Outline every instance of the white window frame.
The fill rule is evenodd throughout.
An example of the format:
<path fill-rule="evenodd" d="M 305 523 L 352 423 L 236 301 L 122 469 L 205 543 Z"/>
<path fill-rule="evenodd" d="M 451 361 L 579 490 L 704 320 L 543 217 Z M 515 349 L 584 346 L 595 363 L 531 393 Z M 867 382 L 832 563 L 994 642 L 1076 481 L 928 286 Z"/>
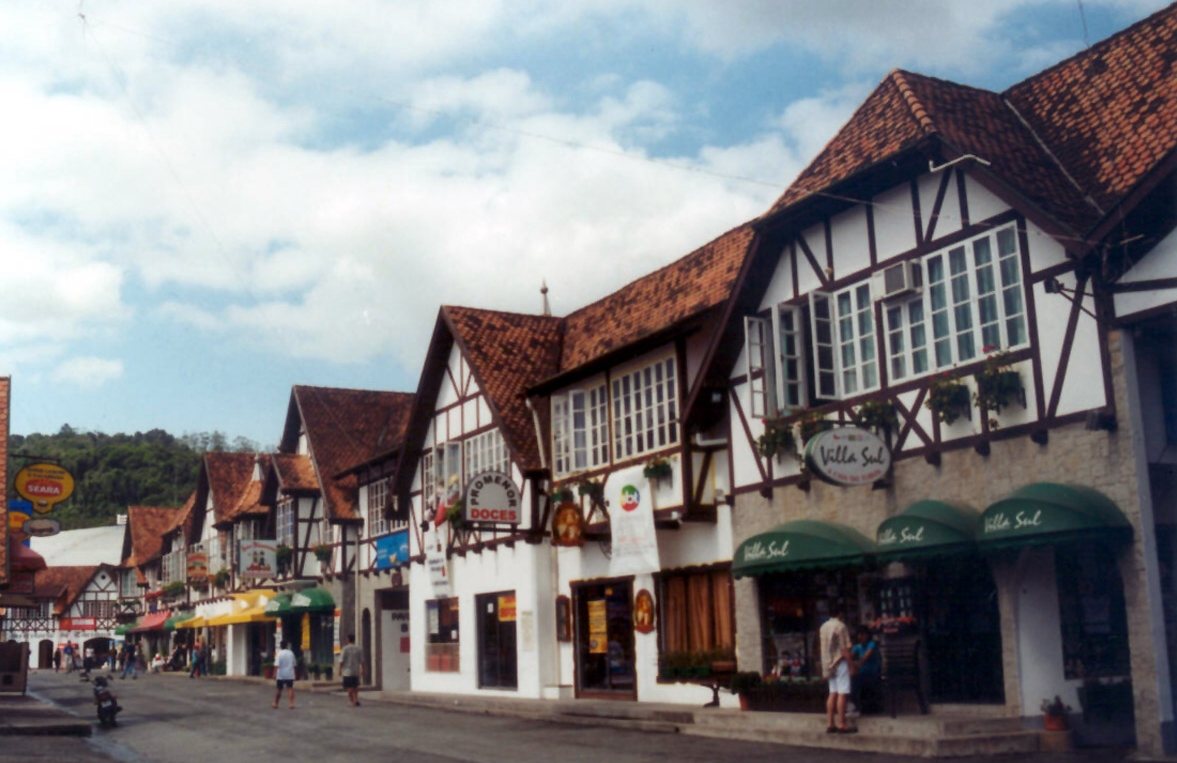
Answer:
<path fill-rule="evenodd" d="M 295 497 L 285 495 L 277 501 L 276 514 L 276 541 L 279 546 L 285 545 L 293 549 L 297 544 L 297 506 Z"/>
<path fill-rule="evenodd" d="M 757 418 L 764 418 L 774 416 L 776 412 L 774 394 L 776 387 L 773 370 L 776 365 L 773 361 L 772 324 L 770 320 L 756 316 L 745 316 L 745 352 L 750 416 Z"/>
<path fill-rule="evenodd" d="M 603 380 L 596 380 L 580 388 L 567 390 L 551 397 L 553 463 L 558 477 L 609 465 L 609 407 L 608 388 Z"/>
<path fill-rule="evenodd" d="M 870 280 L 857 282 L 835 292 L 810 292 L 812 346 L 814 350 L 817 381 L 816 397 L 820 399 L 844 399 L 877 390 L 881 385 L 878 363 L 874 302 Z"/>
<path fill-rule="evenodd" d="M 937 370 L 980 360 L 991 352 L 1028 346 L 1029 339 L 1020 245 L 1016 226 L 1011 224 L 984 233 L 925 257 L 925 310 L 928 320 L 932 367 Z"/>
<path fill-rule="evenodd" d="M 929 325 L 927 305 L 923 297 L 883 305 L 883 317 L 887 351 L 889 379 L 894 382 L 922 376 L 933 370 L 933 348 L 929 338 Z"/>
<path fill-rule="evenodd" d="M 612 380 L 612 397 L 613 455 L 618 461 L 677 445 L 679 441 L 678 380 L 677 361 L 674 355 L 669 355 L 615 375 Z"/>
<path fill-rule="evenodd" d="M 389 485 L 389 478 L 383 477 L 367 484 L 367 521 L 366 534 L 368 538 L 386 534 L 390 531 L 389 522 L 386 516 L 386 510 L 388 505 Z"/>
<path fill-rule="evenodd" d="M 465 462 L 465 473 L 468 479 L 483 472 L 493 470 L 505 472 L 510 474 L 511 463 L 505 440 L 500 430 L 496 428 L 468 438 L 463 443 Z"/>
<path fill-rule="evenodd" d="M 802 308 L 779 303 L 773 313 L 773 336 L 776 345 L 775 362 L 775 406 L 777 414 L 787 414 L 809 405 L 807 367 Z"/>

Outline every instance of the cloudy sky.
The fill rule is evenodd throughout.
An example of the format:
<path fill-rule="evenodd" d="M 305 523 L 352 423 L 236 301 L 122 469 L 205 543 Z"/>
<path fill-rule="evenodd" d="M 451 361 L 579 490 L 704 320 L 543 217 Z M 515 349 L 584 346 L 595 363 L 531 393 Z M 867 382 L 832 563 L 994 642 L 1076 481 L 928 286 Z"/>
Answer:
<path fill-rule="evenodd" d="M 12 433 L 55 432 L 64 424 L 110 433 L 163 428 L 176 433 L 218 430 L 270 445 L 278 440 L 292 384 L 415 391 L 426 343 L 441 303 L 538 313 L 545 279 L 554 313 L 563 315 L 688 252 L 764 210 L 890 69 L 899 67 L 998 91 L 1163 7 L 1159 0 L 488 0 L 26 0 L 0 5 L 0 104 L 0 373 L 13 376 Z"/>

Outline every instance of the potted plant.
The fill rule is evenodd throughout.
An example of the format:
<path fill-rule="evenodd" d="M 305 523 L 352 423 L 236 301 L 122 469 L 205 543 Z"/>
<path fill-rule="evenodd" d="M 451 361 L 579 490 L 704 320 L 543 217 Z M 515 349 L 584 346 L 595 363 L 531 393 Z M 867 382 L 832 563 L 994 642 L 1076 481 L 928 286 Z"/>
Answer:
<path fill-rule="evenodd" d="M 889 432 L 898 428 L 899 421 L 897 412 L 894 403 L 890 400 L 868 400 L 859 405 L 851 414 L 852 420 L 857 426 L 879 432 Z"/>
<path fill-rule="evenodd" d="M 228 587 L 230 581 L 231 575 L 228 568 L 223 568 L 213 575 L 213 585 L 217 588 L 224 589 Z"/>
<path fill-rule="evenodd" d="M 446 510 L 446 521 L 454 531 L 463 531 L 466 527 L 463 502 L 460 498 L 451 506 Z"/>
<path fill-rule="evenodd" d="M 207 578 L 192 579 L 188 584 L 192 589 L 192 590 L 200 594 L 206 594 L 209 590 L 209 582 Z"/>
<path fill-rule="evenodd" d="M 824 414 L 811 410 L 801 417 L 797 422 L 800 445 L 802 447 L 815 435 L 832 427 L 834 423 L 825 418 Z"/>
<path fill-rule="evenodd" d="M 668 458 L 656 456 L 646 463 L 643 470 L 643 474 L 648 480 L 653 481 L 672 477 L 672 466 Z"/>
<path fill-rule="evenodd" d="M 757 439 L 757 445 L 760 455 L 765 458 L 782 458 L 786 453 L 794 451 L 793 426 L 780 418 L 765 418 L 763 421 L 765 429 L 764 433 Z"/>
<path fill-rule="evenodd" d="M 924 406 L 933 413 L 934 418 L 944 424 L 949 425 L 956 421 L 962 414 L 967 415 L 969 408 L 969 391 L 967 386 L 948 371 L 931 377 L 929 382 L 927 399 Z"/>
<path fill-rule="evenodd" d="M 325 663 L 322 665 L 323 671 L 324 679 L 328 681 L 332 680 L 333 676 L 333 663 Z"/>
<path fill-rule="evenodd" d="M 333 550 L 329 544 L 323 543 L 318 543 L 313 548 L 313 553 L 319 562 L 325 564 L 331 561 Z"/>
<path fill-rule="evenodd" d="M 174 598 L 184 595 L 186 588 L 186 583 L 183 581 L 173 581 L 166 584 L 162 587 L 162 593 L 165 598 Z"/>
<path fill-rule="evenodd" d="M 591 506 L 603 506 L 604 500 L 604 488 L 602 482 L 585 478 L 578 482 L 577 487 L 578 495 L 583 499 L 587 498 Z"/>
<path fill-rule="evenodd" d="M 711 657 L 710 652 L 696 652 L 691 653 L 690 666 L 690 672 L 693 677 L 705 678 L 710 676 L 712 671 L 711 664 Z"/>
<path fill-rule="evenodd" d="M 668 651 L 663 653 L 659 663 L 659 676 L 665 680 L 673 680 L 687 675 L 690 670 L 691 656 L 689 652 L 679 651 Z"/>
<path fill-rule="evenodd" d="M 733 674 L 730 684 L 730 689 L 732 693 L 739 696 L 740 706 L 740 710 L 747 711 L 749 708 L 749 695 L 753 689 L 759 687 L 762 683 L 762 677 L 758 672 L 750 671 L 741 671 Z"/>
<path fill-rule="evenodd" d="M 275 669 L 275 665 L 272 660 L 266 659 L 262 664 L 263 677 L 268 680 L 272 680 L 274 677 Z"/>
<path fill-rule="evenodd" d="M 1057 694 L 1053 699 L 1043 699 L 1040 707 L 1043 713 L 1045 729 L 1051 731 L 1062 731 L 1068 729 L 1068 720 L 1067 715 L 1071 711 L 1071 707 L 1063 702 Z"/>
<path fill-rule="evenodd" d="M 557 505 L 574 501 L 574 495 L 572 489 L 566 485 L 564 485 L 554 490 L 552 494 L 552 502 Z"/>
<path fill-rule="evenodd" d="M 293 558 L 293 550 L 289 545 L 282 544 L 277 547 L 275 556 L 276 564 L 279 574 L 284 574 L 290 570 Z"/>
<path fill-rule="evenodd" d="M 990 354 L 979 371 L 974 374 L 977 387 L 974 397 L 974 402 L 981 411 L 999 414 L 1003 408 L 1008 406 L 1023 393 L 1019 371 L 1012 369 L 1008 351 L 998 351 Z M 990 428 L 996 429 L 998 424 L 995 418 L 989 418 Z"/>
<path fill-rule="evenodd" d="M 736 667 L 736 660 L 734 650 L 730 648 L 719 648 L 714 650 L 710 654 L 710 669 L 713 674 L 734 672 Z"/>

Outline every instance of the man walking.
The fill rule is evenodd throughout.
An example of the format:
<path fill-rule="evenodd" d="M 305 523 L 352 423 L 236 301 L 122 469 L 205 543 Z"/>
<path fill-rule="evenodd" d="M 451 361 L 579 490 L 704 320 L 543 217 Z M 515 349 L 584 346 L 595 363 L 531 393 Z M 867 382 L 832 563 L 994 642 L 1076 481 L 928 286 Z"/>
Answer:
<path fill-rule="evenodd" d="M 290 641 L 283 641 L 275 660 L 277 689 L 272 707 L 277 710 L 283 687 L 289 691 L 289 709 L 294 709 L 295 654 L 290 650 Z"/>
<path fill-rule="evenodd" d="M 137 680 L 137 662 L 135 653 L 135 649 L 129 641 L 124 643 L 122 653 L 123 669 L 119 680 L 125 680 L 129 671 L 133 680 Z"/>
<path fill-rule="evenodd" d="M 363 654 L 361 648 L 356 645 L 354 634 L 348 634 L 347 643 L 340 652 L 340 671 L 342 678 L 342 684 L 348 696 L 351 707 L 359 706 L 358 692 L 359 682 L 363 667 Z"/>
<path fill-rule="evenodd" d="M 849 734 L 857 732 L 857 728 L 849 728 L 846 723 L 846 708 L 847 698 L 851 690 L 851 648 L 849 631 L 841 619 L 843 608 L 840 603 L 835 602 L 830 608 L 830 618 L 820 627 L 819 634 L 823 672 L 829 683 L 829 696 L 827 700 L 827 733 L 838 733 Z"/>

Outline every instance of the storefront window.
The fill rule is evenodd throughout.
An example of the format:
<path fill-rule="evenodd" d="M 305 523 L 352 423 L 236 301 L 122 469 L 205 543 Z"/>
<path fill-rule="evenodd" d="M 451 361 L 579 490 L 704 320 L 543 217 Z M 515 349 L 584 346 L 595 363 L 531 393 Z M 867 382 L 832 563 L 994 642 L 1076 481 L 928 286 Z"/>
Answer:
<path fill-rule="evenodd" d="M 670 653 L 699 653 L 734 649 L 734 625 L 731 569 L 727 566 L 685 574 L 671 574 L 660 577 L 659 600 L 661 604 L 661 650 L 664 656 Z"/>
<path fill-rule="evenodd" d="M 1121 578 L 1112 552 L 1103 545 L 1090 544 L 1081 546 L 1061 547 L 1056 551 L 1056 569 L 1063 647 L 1064 671 L 1067 679 L 1121 676 L 1129 674 L 1129 655 L 1125 606 Z"/>
<path fill-rule="evenodd" d="M 426 601 L 427 615 L 428 641 L 426 648 L 426 670 L 436 672 L 460 672 L 459 655 L 459 606 L 457 597 Z"/>
<path fill-rule="evenodd" d="M 763 673 L 800 677 L 821 677 L 819 632 L 822 623 L 828 619 L 831 605 L 838 600 L 845 606 L 845 622 L 852 629 L 860 623 L 858 571 L 838 570 L 821 572 L 800 571 L 764 575 L 758 578 L 763 645 Z"/>

